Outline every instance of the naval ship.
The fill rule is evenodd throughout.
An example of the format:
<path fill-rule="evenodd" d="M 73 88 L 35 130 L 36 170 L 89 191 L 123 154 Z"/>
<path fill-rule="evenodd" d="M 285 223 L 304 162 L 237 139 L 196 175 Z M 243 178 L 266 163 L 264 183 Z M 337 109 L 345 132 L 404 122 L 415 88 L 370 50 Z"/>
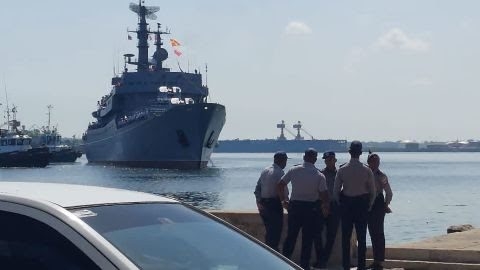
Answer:
<path fill-rule="evenodd" d="M 209 90 L 207 85 L 202 83 L 202 74 L 197 70 L 193 73 L 171 70 L 163 65 L 168 58 L 168 52 L 163 46 L 163 35 L 171 33 L 167 30 L 163 30 L 158 22 L 157 29 L 152 31 L 148 26 L 147 19 L 154 20 L 158 17 L 154 14 L 161 8 L 152 6 L 145 6 L 142 0 L 137 4 L 131 3 L 129 9 L 138 15 L 138 30 L 127 32 L 136 34 L 138 41 L 138 58 L 134 59 L 134 54 L 124 54 L 125 65 L 122 74 L 112 78 L 112 87 L 110 93 L 102 97 L 92 115 L 96 119 L 88 127 L 82 138 L 84 143 L 83 148 L 89 163 L 99 163 L 133 167 L 146 167 L 184 169 L 198 169 L 206 167 L 225 122 L 226 114 L 224 105 L 208 102 Z M 148 41 L 152 34 L 155 38 L 155 51 L 150 59 Z M 129 71 L 127 65 L 136 66 L 136 71 Z"/>
<path fill-rule="evenodd" d="M 242 140 L 238 139 L 232 140 L 223 140 L 219 141 L 216 147 L 216 152 L 235 153 L 272 153 L 278 151 L 284 151 L 294 153 L 302 153 L 308 148 L 312 147 L 321 152 L 329 151 L 342 152 L 347 152 L 347 140 L 327 139 L 320 140 L 318 139 L 314 139 L 303 127 L 300 121 L 293 125 L 293 128 L 297 130 L 296 135 L 286 127 L 285 122 L 282 120 L 277 126 L 281 131 L 280 136 L 275 139 L 246 139 Z M 290 140 L 286 138 L 284 131 L 286 131 L 291 134 L 295 138 Z M 303 131 L 309 135 L 310 135 L 311 139 L 305 139 L 300 132 Z"/>

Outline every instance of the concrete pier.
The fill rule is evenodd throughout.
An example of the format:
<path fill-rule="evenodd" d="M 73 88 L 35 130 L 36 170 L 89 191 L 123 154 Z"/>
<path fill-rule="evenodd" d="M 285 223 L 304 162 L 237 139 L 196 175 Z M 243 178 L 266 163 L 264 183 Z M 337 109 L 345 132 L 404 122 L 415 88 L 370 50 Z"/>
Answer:
<path fill-rule="evenodd" d="M 385 265 L 388 267 L 401 267 L 405 269 L 442 269 L 446 270 L 469 269 L 480 269 L 480 229 L 474 229 L 469 231 L 453 233 L 435 237 L 416 242 L 396 245 L 387 246 L 386 251 L 386 260 Z M 371 250 L 368 251 L 371 255 Z"/>

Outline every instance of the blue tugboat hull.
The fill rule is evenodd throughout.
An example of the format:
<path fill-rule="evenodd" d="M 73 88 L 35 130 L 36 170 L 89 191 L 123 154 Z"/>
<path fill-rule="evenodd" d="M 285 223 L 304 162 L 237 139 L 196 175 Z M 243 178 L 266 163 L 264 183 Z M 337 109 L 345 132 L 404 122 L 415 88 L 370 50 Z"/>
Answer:
<path fill-rule="evenodd" d="M 84 148 L 87 159 L 91 163 L 111 164 L 120 166 L 139 167 L 171 168 L 176 169 L 197 169 L 206 167 L 225 122 L 225 107 L 219 104 L 205 103 L 197 103 L 177 106 L 159 115 L 152 114 L 145 118 L 120 127 L 115 120 L 111 120 L 103 127 L 87 131 Z"/>

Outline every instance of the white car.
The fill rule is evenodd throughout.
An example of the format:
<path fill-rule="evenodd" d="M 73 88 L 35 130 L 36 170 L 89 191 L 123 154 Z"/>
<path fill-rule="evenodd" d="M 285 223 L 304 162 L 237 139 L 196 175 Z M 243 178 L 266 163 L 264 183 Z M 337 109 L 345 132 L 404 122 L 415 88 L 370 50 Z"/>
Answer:
<path fill-rule="evenodd" d="M 302 269 L 253 238 L 225 222 L 207 213 L 190 206 L 171 199 L 145 193 L 117 189 L 67 184 L 12 182 L 0 182 L 0 269 L 57 269 L 61 270 L 94 269 L 184 269 L 195 270 L 290 269 Z"/>

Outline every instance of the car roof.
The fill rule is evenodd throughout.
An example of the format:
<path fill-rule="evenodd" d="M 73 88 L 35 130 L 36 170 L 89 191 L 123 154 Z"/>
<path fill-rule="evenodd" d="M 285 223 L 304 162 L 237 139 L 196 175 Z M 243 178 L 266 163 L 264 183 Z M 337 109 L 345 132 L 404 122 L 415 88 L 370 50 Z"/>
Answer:
<path fill-rule="evenodd" d="M 47 201 L 58 205 L 65 208 L 92 205 L 112 204 L 123 203 L 156 202 L 176 202 L 175 200 L 148 193 L 119 189 L 102 187 L 71 184 L 55 183 L 25 182 L 0 182 L 0 199 L 2 194 L 34 200 Z"/>

